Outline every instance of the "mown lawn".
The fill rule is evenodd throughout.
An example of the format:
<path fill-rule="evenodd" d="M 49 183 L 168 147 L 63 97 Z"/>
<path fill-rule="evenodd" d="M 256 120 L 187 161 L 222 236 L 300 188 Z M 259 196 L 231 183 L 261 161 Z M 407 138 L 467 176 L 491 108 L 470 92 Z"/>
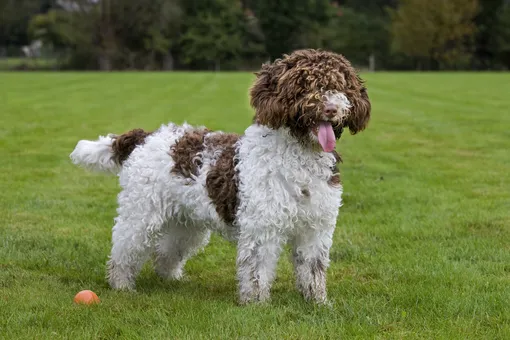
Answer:
<path fill-rule="evenodd" d="M 12 70 L 21 68 L 36 69 L 40 70 L 41 69 L 48 70 L 53 68 L 58 65 L 57 60 L 48 58 L 35 58 L 22 57 L 18 58 L 0 58 L 0 71 Z"/>
<path fill-rule="evenodd" d="M 186 267 L 189 279 L 184 282 L 164 282 L 146 265 L 138 281 L 138 293 L 114 292 L 108 288 L 104 276 L 118 189 L 117 178 L 85 172 L 71 164 L 68 156 L 78 140 L 137 127 L 152 129 L 169 120 L 207 125 L 211 128 L 242 132 L 252 119 L 246 92 L 253 76 L 246 73 L 158 73 L 87 74 L 65 73 L 0 73 L 0 339 L 160 338 L 193 339 L 257 338 L 302 339 L 335 338 L 432 338 L 453 339 L 510 338 L 510 74 L 449 74 L 381 73 L 365 75 L 373 105 L 373 118 L 368 129 L 356 136 L 346 135 L 337 145 L 344 158 L 342 173 L 345 195 L 331 256 L 332 264 L 327 276 L 332 308 L 319 308 L 304 302 L 294 288 L 294 280 L 287 256 L 282 257 L 270 305 L 238 307 L 235 274 L 235 247 L 216 236 L 204 252 L 192 259 Z M 92 289 L 103 301 L 96 307 L 75 306 L 71 299 L 81 289 Z"/>

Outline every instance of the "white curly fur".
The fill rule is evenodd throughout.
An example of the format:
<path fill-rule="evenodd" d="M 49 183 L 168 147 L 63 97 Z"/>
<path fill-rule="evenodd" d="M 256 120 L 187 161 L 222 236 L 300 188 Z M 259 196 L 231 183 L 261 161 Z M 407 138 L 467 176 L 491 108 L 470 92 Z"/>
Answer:
<path fill-rule="evenodd" d="M 83 140 L 79 141 L 72 153 L 70 155 L 72 162 L 85 168 L 93 171 L 117 173 L 120 171 L 120 166 L 113 160 L 111 152 L 112 136 L 114 135 L 109 135 L 106 137 L 100 136 L 97 141 L 91 141 Z"/>
<path fill-rule="evenodd" d="M 305 148 L 284 128 L 275 130 L 256 124 L 248 127 L 236 146 L 238 161 L 237 167 L 239 179 L 238 194 L 239 201 L 235 226 L 226 225 L 220 218 L 207 192 L 205 182 L 210 166 L 214 164 L 217 153 L 203 151 L 203 165 L 197 177 L 191 180 L 170 172 L 175 163 L 169 153 L 170 148 L 192 125 L 165 125 L 145 139 L 145 143 L 136 147 L 120 169 L 112 160 L 111 137 L 100 137 L 98 141 L 80 141 L 71 155 L 74 163 L 96 170 L 119 172 L 121 191 L 118 196 L 118 212 L 113 229 L 111 254 L 108 264 L 109 285 L 117 289 L 134 289 L 136 275 L 151 253 L 156 253 L 156 272 L 164 278 L 178 279 L 182 277 L 184 265 L 189 258 L 208 243 L 211 231 L 219 232 L 228 239 L 237 242 L 237 259 L 240 301 L 243 303 L 268 300 L 279 256 L 283 246 L 287 241 L 291 244 L 298 288 L 306 298 L 321 303 L 326 302 L 326 270 L 329 264 L 329 252 L 341 201 L 342 187 L 328 184 L 336 160 L 332 154 Z"/>

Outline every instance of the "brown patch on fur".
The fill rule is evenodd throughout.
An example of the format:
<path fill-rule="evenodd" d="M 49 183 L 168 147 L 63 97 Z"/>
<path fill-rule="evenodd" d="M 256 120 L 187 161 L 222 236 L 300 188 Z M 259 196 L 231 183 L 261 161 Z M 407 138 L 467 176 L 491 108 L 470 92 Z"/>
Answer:
<path fill-rule="evenodd" d="M 323 110 L 322 95 L 327 91 L 336 91 L 344 93 L 352 105 L 347 117 L 334 127 L 336 139 L 340 138 L 343 127 L 348 127 L 353 135 L 364 129 L 368 123 L 370 116 L 371 106 L 364 83 L 350 63 L 344 56 L 330 52 L 318 50 L 307 49 L 299 50 L 274 61 L 263 65 L 260 71 L 256 73 L 257 77 L 250 90 L 251 104 L 256 111 L 254 122 L 276 129 L 287 126 L 297 138 L 307 141 L 309 133 L 320 122 Z"/>
<path fill-rule="evenodd" d="M 115 136 L 113 138 L 112 149 L 114 156 L 113 156 L 116 163 L 120 165 L 126 160 L 135 148 L 139 145 L 144 144 L 146 137 L 150 135 L 153 132 L 147 132 L 142 129 L 134 129 L 121 135 Z"/>
<path fill-rule="evenodd" d="M 216 132 L 218 133 L 213 133 L 207 136 L 205 142 L 208 148 L 212 148 L 225 147 L 233 146 L 239 139 L 240 135 L 233 133 L 224 133 Z"/>
<path fill-rule="evenodd" d="M 187 178 L 191 178 L 198 175 L 198 171 L 202 164 L 202 159 L 197 155 L 204 150 L 204 140 L 206 135 L 209 131 L 206 129 L 195 129 L 190 131 L 185 132 L 183 136 L 171 147 L 171 155 L 175 163 L 172 172 Z"/>
<path fill-rule="evenodd" d="M 328 183 L 330 186 L 337 187 L 341 185 L 341 180 L 340 175 L 337 171 L 337 173 L 333 174 L 331 178 L 329 179 Z"/>
<path fill-rule="evenodd" d="M 334 165 L 331 169 L 333 174 L 332 175 L 328 181 L 329 186 L 337 187 L 341 185 L 341 181 L 340 172 L 338 166 L 339 163 L 342 162 L 341 156 L 335 151 L 332 152 L 335 157 L 336 161 Z"/>
<path fill-rule="evenodd" d="M 215 165 L 211 167 L 206 180 L 206 187 L 210 198 L 215 205 L 218 214 L 227 224 L 234 224 L 236 212 L 238 205 L 238 184 L 237 173 L 235 168 L 237 164 L 236 155 L 235 143 L 239 140 L 239 136 L 235 134 L 230 134 L 216 133 L 208 136 L 206 140 L 206 144 L 213 149 L 223 148 L 223 151 L 216 161 Z"/>
<path fill-rule="evenodd" d="M 319 258 L 316 259 L 311 261 L 310 266 L 312 275 L 315 277 L 319 275 L 324 275 L 324 274 L 326 270 L 326 266 L 323 261 Z M 326 256 L 324 255 L 323 255 L 324 257 Z"/>

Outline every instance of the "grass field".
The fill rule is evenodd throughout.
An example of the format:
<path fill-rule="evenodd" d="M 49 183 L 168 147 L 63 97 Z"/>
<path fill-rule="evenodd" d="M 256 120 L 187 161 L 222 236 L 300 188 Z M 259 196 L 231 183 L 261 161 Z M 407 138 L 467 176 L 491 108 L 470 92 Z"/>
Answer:
<path fill-rule="evenodd" d="M 345 193 L 328 272 L 328 288 L 333 308 L 320 308 L 304 302 L 296 290 L 288 256 L 282 256 L 270 304 L 242 307 L 236 305 L 235 247 L 216 236 L 205 251 L 187 263 L 188 280 L 184 282 L 163 282 L 147 265 L 139 278 L 137 293 L 110 291 L 104 278 L 118 189 L 117 178 L 88 173 L 70 164 L 68 156 L 78 140 L 112 132 L 121 132 L 136 127 L 155 128 L 168 120 L 206 125 L 212 128 L 240 132 L 250 123 L 252 113 L 248 105 L 247 90 L 252 78 L 250 74 L 164 73 L 81 74 L 69 73 L 0 73 L 0 339 L 98 338 L 105 339 L 277 338 L 281 339 L 396 338 L 489 339 L 510 338 L 510 120 L 509 74 L 446 73 L 441 74 L 385 73 L 365 75 L 373 105 L 373 118 L 367 130 L 355 136 L 345 135 L 337 146 L 345 161 L 341 167 Z M 100 305 L 88 308 L 72 304 L 73 296 L 82 289 L 93 289 L 103 301 Z"/>
<path fill-rule="evenodd" d="M 0 71 L 12 70 L 17 68 L 24 67 L 30 69 L 41 69 L 48 70 L 53 68 L 58 65 L 57 60 L 53 59 L 45 58 L 27 58 L 23 57 L 21 58 L 0 58 Z"/>

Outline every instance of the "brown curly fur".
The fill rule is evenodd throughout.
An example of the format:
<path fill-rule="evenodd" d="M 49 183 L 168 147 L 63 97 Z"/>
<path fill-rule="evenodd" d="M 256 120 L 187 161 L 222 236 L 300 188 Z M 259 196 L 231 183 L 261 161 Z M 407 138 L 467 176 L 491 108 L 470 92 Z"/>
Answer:
<path fill-rule="evenodd" d="M 370 116 L 371 106 L 364 83 L 348 60 L 341 55 L 326 51 L 308 49 L 299 50 L 274 61 L 263 65 L 260 71 L 256 73 L 257 78 L 250 90 L 251 104 L 256 111 L 254 122 L 276 129 L 287 126 L 295 136 L 301 139 L 306 138 L 310 132 L 319 122 L 322 112 L 321 94 L 329 90 L 343 92 L 349 100 L 352 106 L 346 119 L 342 121 L 340 126 L 333 126 L 336 138 L 340 138 L 343 128 L 347 126 L 353 135 L 367 127 Z"/>
<path fill-rule="evenodd" d="M 195 129 L 191 131 L 187 131 L 171 148 L 171 152 L 170 153 L 175 163 L 172 172 L 188 178 L 191 178 L 198 175 L 198 169 L 202 166 L 202 162 L 201 158 L 196 156 L 204 149 L 204 140 L 206 135 L 209 131 L 206 129 Z"/>
<path fill-rule="evenodd" d="M 199 175 L 199 171 L 203 164 L 201 153 L 206 150 L 212 154 L 220 150 L 220 154 L 207 173 L 206 182 L 206 188 L 219 216 L 228 224 L 233 224 L 238 203 L 238 182 L 235 168 L 236 164 L 235 154 L 236 156 L 235 144 L 240 138 L 239 134 L 229 133 L 211 132 L 206 129 L 194 129 L 185 133 L 175 144 L 171 149 L 171 155 L 175 163 L 172 172 L 184 177 L 193 179 L 194 177 Z"/>
<path fill-rule="evenodd" d="M 207 138 L 206 142 L 214 149 L 220 147 L 224 148 L 221 154 L 208 173 L 206 180 L 206 186 L 208 194 L 215 206 L 218 214 L 227 224 L 233 224 L 238 204 L 238 183 L 237 174 L 235 169 L 237 162 L 235 144 L 239 139 L 239 135 L 235 134 L 214 134 Z"/>
<path fill-rule="evenodd" d="M 239 139 L 241 137 L 237 134 L 233 133 L 212 133 L 207 136 L 205 140 L 205 144 L 206 144 L 208 148 L 213 148 L 233 146 Z"/>
<path fill-rule="evenodd" d="M 135 129 L 117 136 L 113 136 L 112 149 L 114 157 L 115 162 L 120 165 L 126 160 L 134 149 L 139 145 L 144 144 L 146 137 L 150 135 L 153 132 L 148 132 L 141 129 Z"/>

